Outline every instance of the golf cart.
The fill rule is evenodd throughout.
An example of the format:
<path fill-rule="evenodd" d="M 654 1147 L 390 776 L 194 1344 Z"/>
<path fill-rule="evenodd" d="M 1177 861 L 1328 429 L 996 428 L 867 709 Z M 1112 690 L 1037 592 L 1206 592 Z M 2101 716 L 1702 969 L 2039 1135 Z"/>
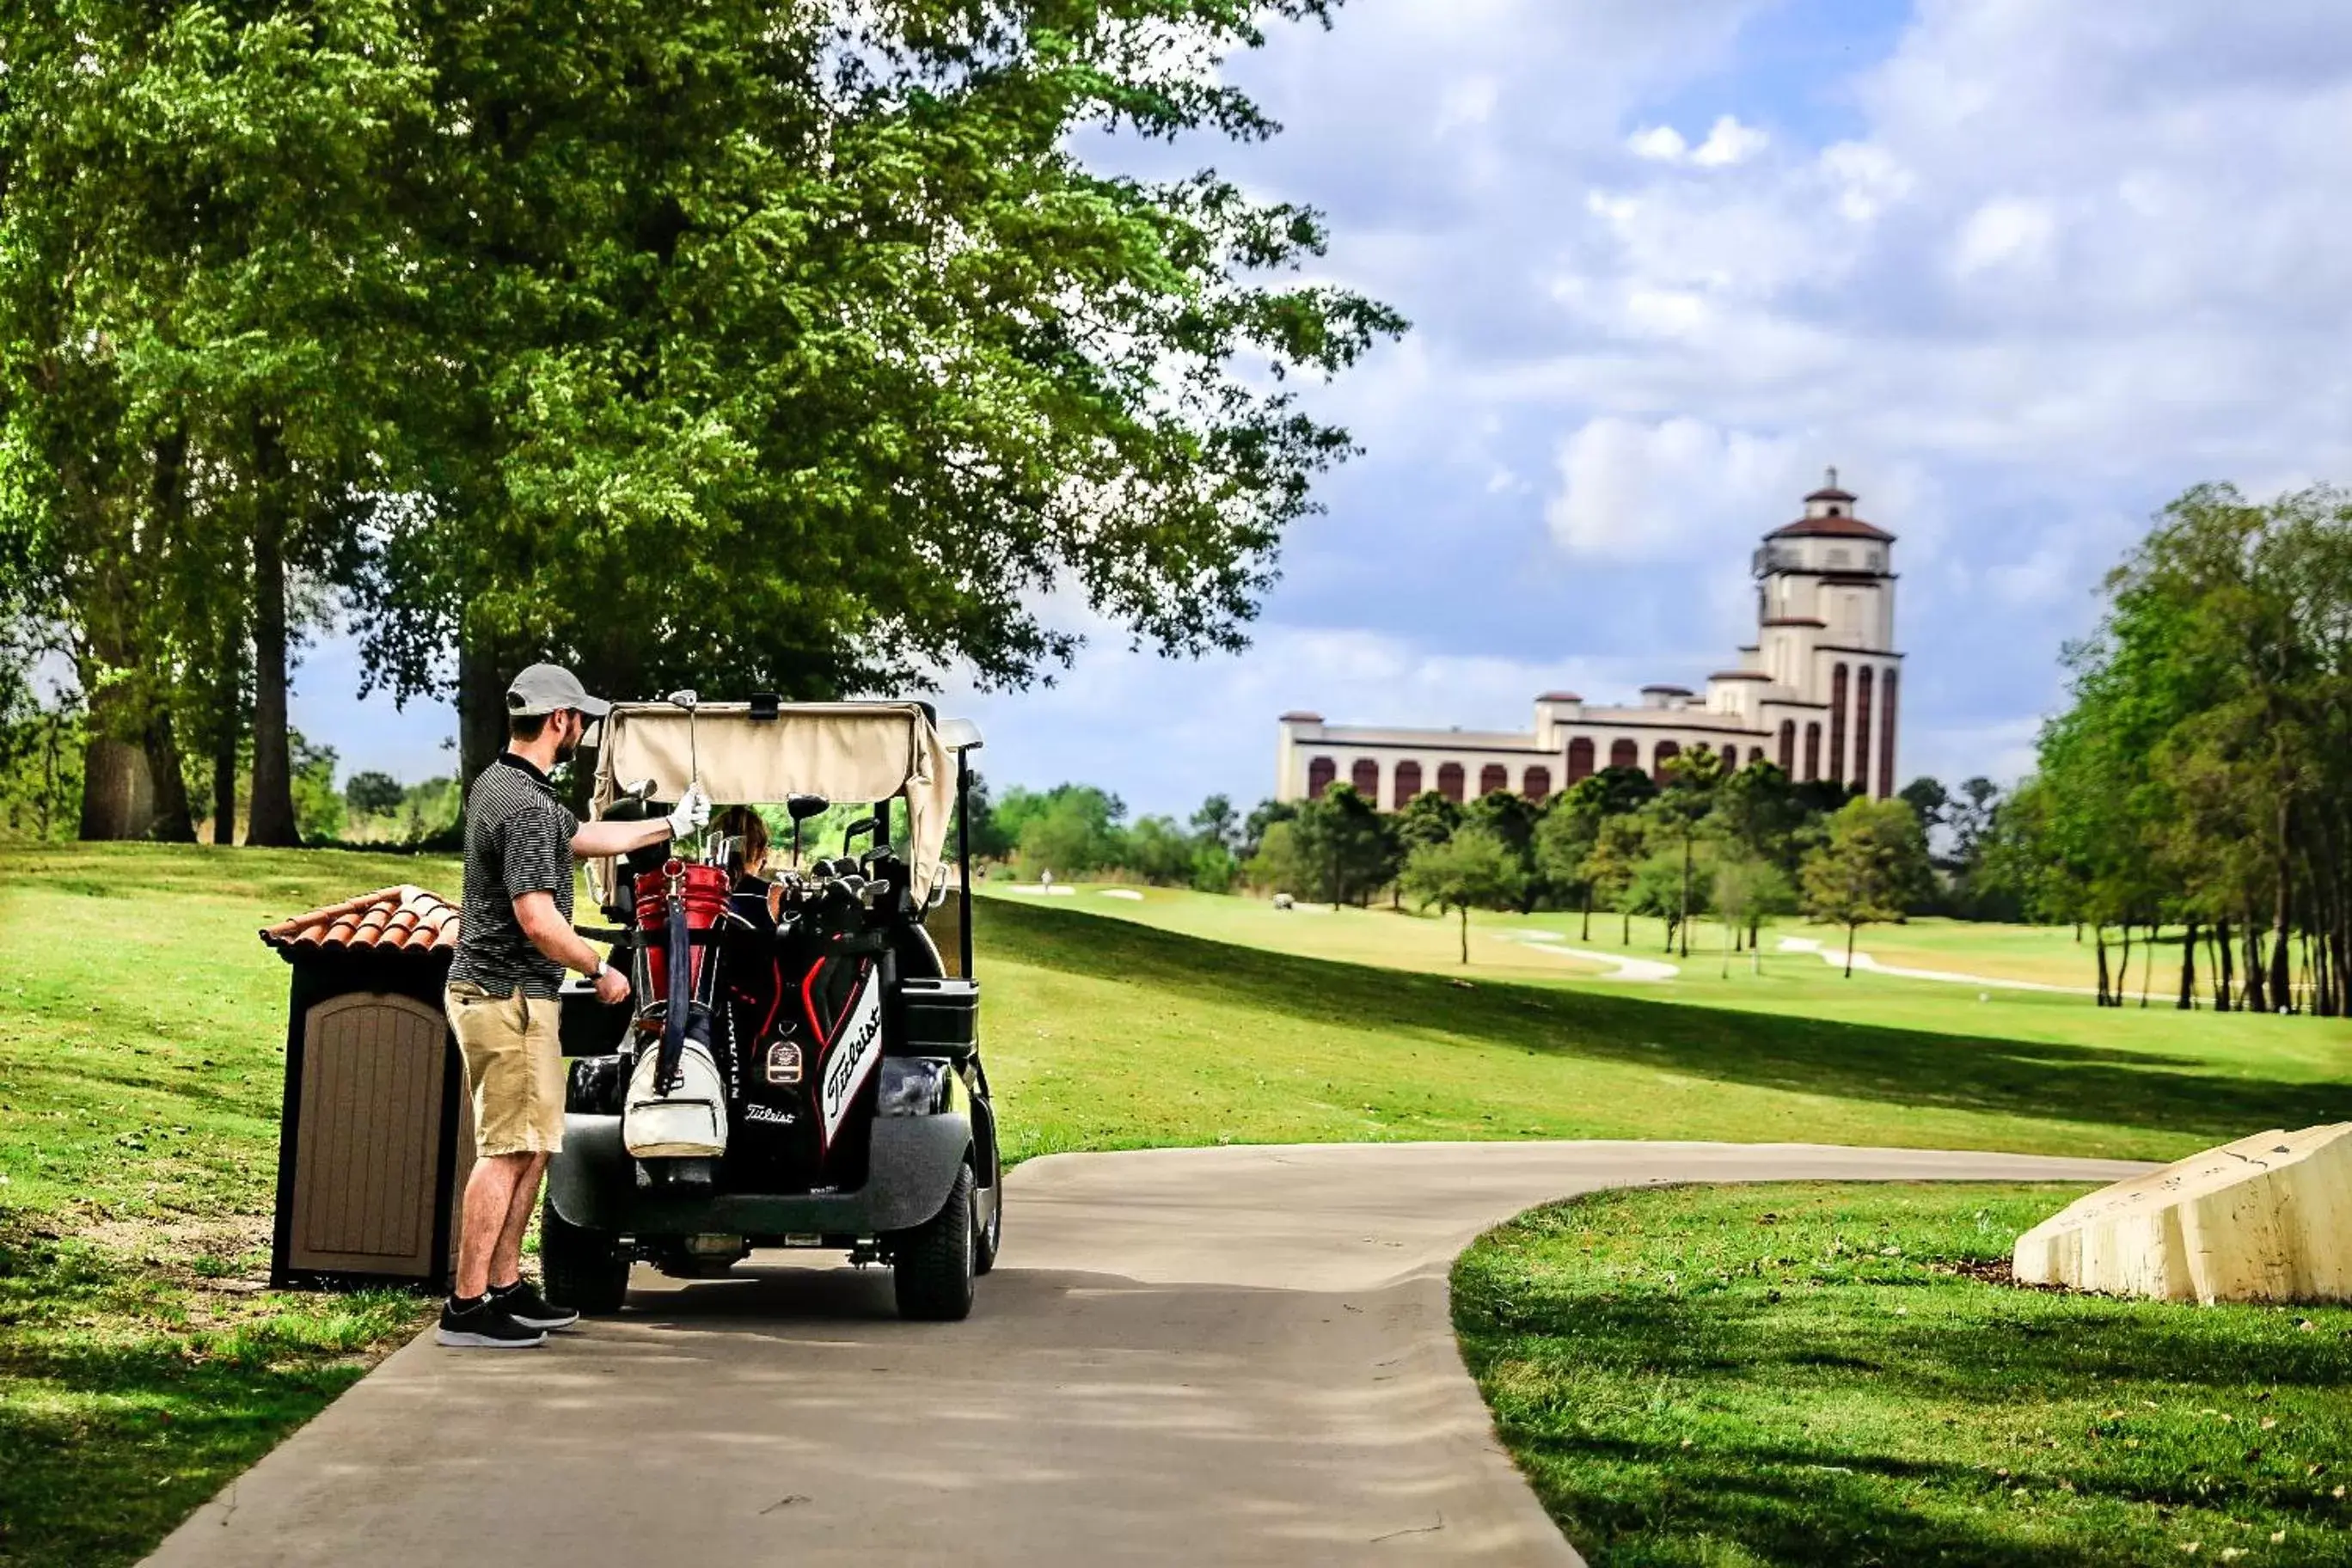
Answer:
<path fill-rule="evenodd" d="M 949 822 L 965 813 L 976 728 L 908 701 L 785 705 L 771 698 L 707 705 L 685 691 L 664 702 L 616 704 L 604 721 L 590 815 L 616 819 L 661 816 L 692 782 L 720 805 L 754 806 L 779 843 L 765 877 L 746 877 L 741 839 L 715 833 L 589 866 L 590 886 L 612 929 L 582 928 L 633 981 L 628 1002 L 607 1007 L 583 981 L 567 984 L 561 1016 L 570 1071 L 564 1146 L 551 1163 L 541 1255 L 550 1296 L 587 1314 L 618 1311 L 635 1260 L 679 1278 L 721 1276 L 756 1247 L 820 1248 L 892 1267 L 898 1309 L 908 1319 L 961 1320 L 995 1257 L 1002 1226 L 998 1138 L 978 1040 L 978 985 L 971 976 L 969 849 L 960 868 L 942 863 Z"/>

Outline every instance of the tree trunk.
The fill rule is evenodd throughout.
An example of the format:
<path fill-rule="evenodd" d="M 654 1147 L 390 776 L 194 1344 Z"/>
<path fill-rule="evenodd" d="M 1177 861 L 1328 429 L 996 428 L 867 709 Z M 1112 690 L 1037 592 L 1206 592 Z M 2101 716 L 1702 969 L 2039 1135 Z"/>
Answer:
<path fill-rule="evenodd" d="M 2179 1010 L 2194 1010 L 2196 1004 L 2196 950 L 2199 932 L 2197 921 L 2191 916 L 2187 924 L 2182 948 L 2182 959 L 2177 1006 Z"/>
<path fill-rule="evenodd" d="M 2328 935 L 2328 969 L 2336 977 L 2336 1015 L 2340 1018 L 2352 1018 L 2352 966 L 2347 966 L 2347 945 L 2343 900 L 2338 900 L 2336 910 L 2336 927 Z"/>
<path fill-rule="evenodd" d="M 2113 1005 L 2110 991 L 2108 957 L 2104 933 L 2104 923 L 2095 926 L 2095 952 L 2097 973 L 2097 1005 L 2104 1007 Z"/>
<path fill-rule="evenodd" d="M 151 715 L 142 738 L 154 805 L 154 816 L 147 836 L 161 842 L 195 843 L 195 833 L 181 757 L 169 711 L 160 709 Z"/>
<path fill-rule="evenodd" d="M 467 784 L 503 750 L 508 733 L 503 695 L 513 672 L 501 670 L 498 652 L 481 634 L 472 633 L 460 637 L 457 694 L 459 725 L 461 784 Z"/>
<path fill-rule="evenodd" d="M 153 795 L 148 761 L 142 748 L 109 736 L 96 735 L 87 744 L 79 837 L 85 841 L 142 839 L 153 817 Z"/>
<path fill-rule="evenodd" d="M 1621 934 L 1621 946 L 1631 947 L 1630 932 L 1630 910 L 1621 910 L 1622 924 Z"/>
<path fill-rule="evenodd" d="M 2216 1012 L 2231 1012 L 2236 1005 L 2233 942 L 2229 922 L 2225 918 L 2217 921 L 2215 931 L 2214 991 Z"/>
<path fill-rule="evenodd" d="M 213 843 L 231 846 L 236 840 L 238 753 L 245 725 L 242 697 L 245 633 L 240 616 L 231 616 L 220 633 L 215 658 L 210 736 L 213 785 Z"/>
<path fill-rule="evenodd" d="M 2282 799 L 2277 811 L 2275 934 L 2272 953 L 2271 998 L 2273 1012 L 2293 1011 L 2293 994 L 2290 984 L 2290 945 L 2294 912 L 2291 851 L 2292 809 L 2289 803 Z"/>
<path fill-rule="evenodd" d="M 2132 922 L 2127 917 L 2122 923 L 2122 943 L 2119 967 L 2116 978 L 2114 1005 L 2119 1008 L 2124 1005 L 2128 987 L 2129 971 L 2132 954 Z"/>
<path fill-rule="evenodd" d="M 1468 962 L 1467 924 L 1467 904 L 1459 906 L 1459 922 L 1460 963 L 1466 967 Z"/>
<path fill-rule="evenodd" d="M 254 532 L 253 637 L 254 679 L 252 793 L 246 839 L 250 847 L 291 847 L 300 842 L 291 798 L 290 750 L 288 718 L 288 611 L 286 584 L 284 499 L 278 481 L 278 454 L 276 430 L 265 422 L 256 423 L 257 466 L 260 482 Z"/>
<path fill-rule="evenodd" d="M 1854 947 L 1857 927 L 1850 923 L 1847 928 L 1848 933 L 1845 952 L 1843 977 L 1850 979 L 1853 972 Z"/>
<path fill-rule="evenodd" d="M 2244 940 L 2246 970 L 2245 1009 L 2257 1013 L 2270 1011 L 2262 956 L 2261 931 L 2254 922 L 2250 912 Z"/>
<path fill-rule="evenodd" d="M 2148 933 L 2143 961 L 2142 981 L 2139 1005 L 2143 1011 L 2148 1007 L 2153 969 L 2160 939 L 2161 922 L 2154 922 Z"/>
<path fill-rule="evenodd" d="M 1589 942 L 1592 904 L 1591 889 L 1588 886 L 1585 890 L 1582 904 L 1581 922 L 1580 942 Z"/>
<path fill-rule="evenodd" d="M 1691 900 L 1691 883 L 1693 872 L 1693 839 L 1687 833 L 1685 841 L 1685 856 L 1683 865 L 1677 929 L 1681 937 L 1679 956 L 1685 959 L 1688 955 L 1687 936 Z"/>

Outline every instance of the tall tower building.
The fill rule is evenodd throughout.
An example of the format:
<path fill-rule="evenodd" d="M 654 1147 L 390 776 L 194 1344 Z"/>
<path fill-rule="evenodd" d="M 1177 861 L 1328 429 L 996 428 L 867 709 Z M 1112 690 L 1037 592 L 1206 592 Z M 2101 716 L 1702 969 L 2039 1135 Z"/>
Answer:
<path fill-rule="evenodd" d="M 1804 498 L 1802 516 L 1769 532 L 1752 558 L 1759 595 L 1756 641 L 1739 650 L 1738 665 L 1711 674 L 1702 693 L 1671 682 L 1643 687 L 1638 706 L 1588 703 L 1576 692 L 1552 691 L 1537 698 L 1531 731 L 1443 731 L 1329 724 L 1317 711 L 1292 711 L 1281 716 L 1276 784 L 1278 799 L 1311 798 L 1343 782 L 1383 809 L 1397 809 L 1426 789 L 1457 801 L 1501 790 L 1539 800 L 1606 767 L 1638 767 L 1661 777 L 1676 756 L 1707 751 L 1735 768 L 1770 759 L 1798 782 L 1825 780 L 1884 798 L 1895 789 L 1901 654 L 1895 650 L 1893 534 L 1854 515 L 1855 496 L 1839 486 L 1833 468 L 1822 487 Z"/>
<path fill-rule="evenodd" d="M 1776 758 L 1796 779 L 1827 779 L 1880 797 L 1893 793 L 1902 658 L 1894 646 L 1895 575 L 1890 556 L 1895 536 L 1854 514 L 1855 495 L 1841 488 L 1832 468 L 1823 487 L 1805 497 L 1803 516 L 1769 533 L 1752 562 L 1759 584 L 1759 635 L 1748 664 L 1765 678 L 1750 710 L 1759 727 L 1774 734 Z"/>

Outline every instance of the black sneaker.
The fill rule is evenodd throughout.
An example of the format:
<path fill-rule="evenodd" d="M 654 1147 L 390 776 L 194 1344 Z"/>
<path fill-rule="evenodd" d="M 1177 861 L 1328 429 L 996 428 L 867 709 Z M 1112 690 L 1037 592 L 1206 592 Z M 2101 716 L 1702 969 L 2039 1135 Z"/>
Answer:
<path fill-rule="evenodd" d="M 493 1293 L 462 1305 L 453 1297 L 445 1305 L 436 1332 L 436 1342 L 443 1346 L 467 1348 L 532 1348 L 545 1343 L 545 1331 L 520 1323 Z"/>
<path fill-rule="evenodd" d="M 525 1278 L 519 1278 L 515 1284 L 503 1288 L 492 1287 L 488 1299 L 503 1308 L 511 1319 L 527 1329 L 551 1331 L 568 1329 L 578 1321 L 580 1315 L 576 1310 L 551 1304 Z"/>

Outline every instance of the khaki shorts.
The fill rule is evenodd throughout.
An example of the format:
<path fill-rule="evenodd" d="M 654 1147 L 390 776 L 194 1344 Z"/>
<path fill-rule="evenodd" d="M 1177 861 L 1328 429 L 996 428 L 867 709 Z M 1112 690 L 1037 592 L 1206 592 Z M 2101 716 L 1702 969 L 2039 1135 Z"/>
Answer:
<path fill-rule="evenodd" d="M 561 1053 L 559 1002 L 529 996 L 519 987 L 510 996 L 496 996 L 470 982 L 455 982 L 445 989 L 445 1007 L 462 1052 L 471 1092 L 478 1155 L 485 1156 L 557 1152 L 562 1146 L 565 1122 L 566 1071 Z"/>

